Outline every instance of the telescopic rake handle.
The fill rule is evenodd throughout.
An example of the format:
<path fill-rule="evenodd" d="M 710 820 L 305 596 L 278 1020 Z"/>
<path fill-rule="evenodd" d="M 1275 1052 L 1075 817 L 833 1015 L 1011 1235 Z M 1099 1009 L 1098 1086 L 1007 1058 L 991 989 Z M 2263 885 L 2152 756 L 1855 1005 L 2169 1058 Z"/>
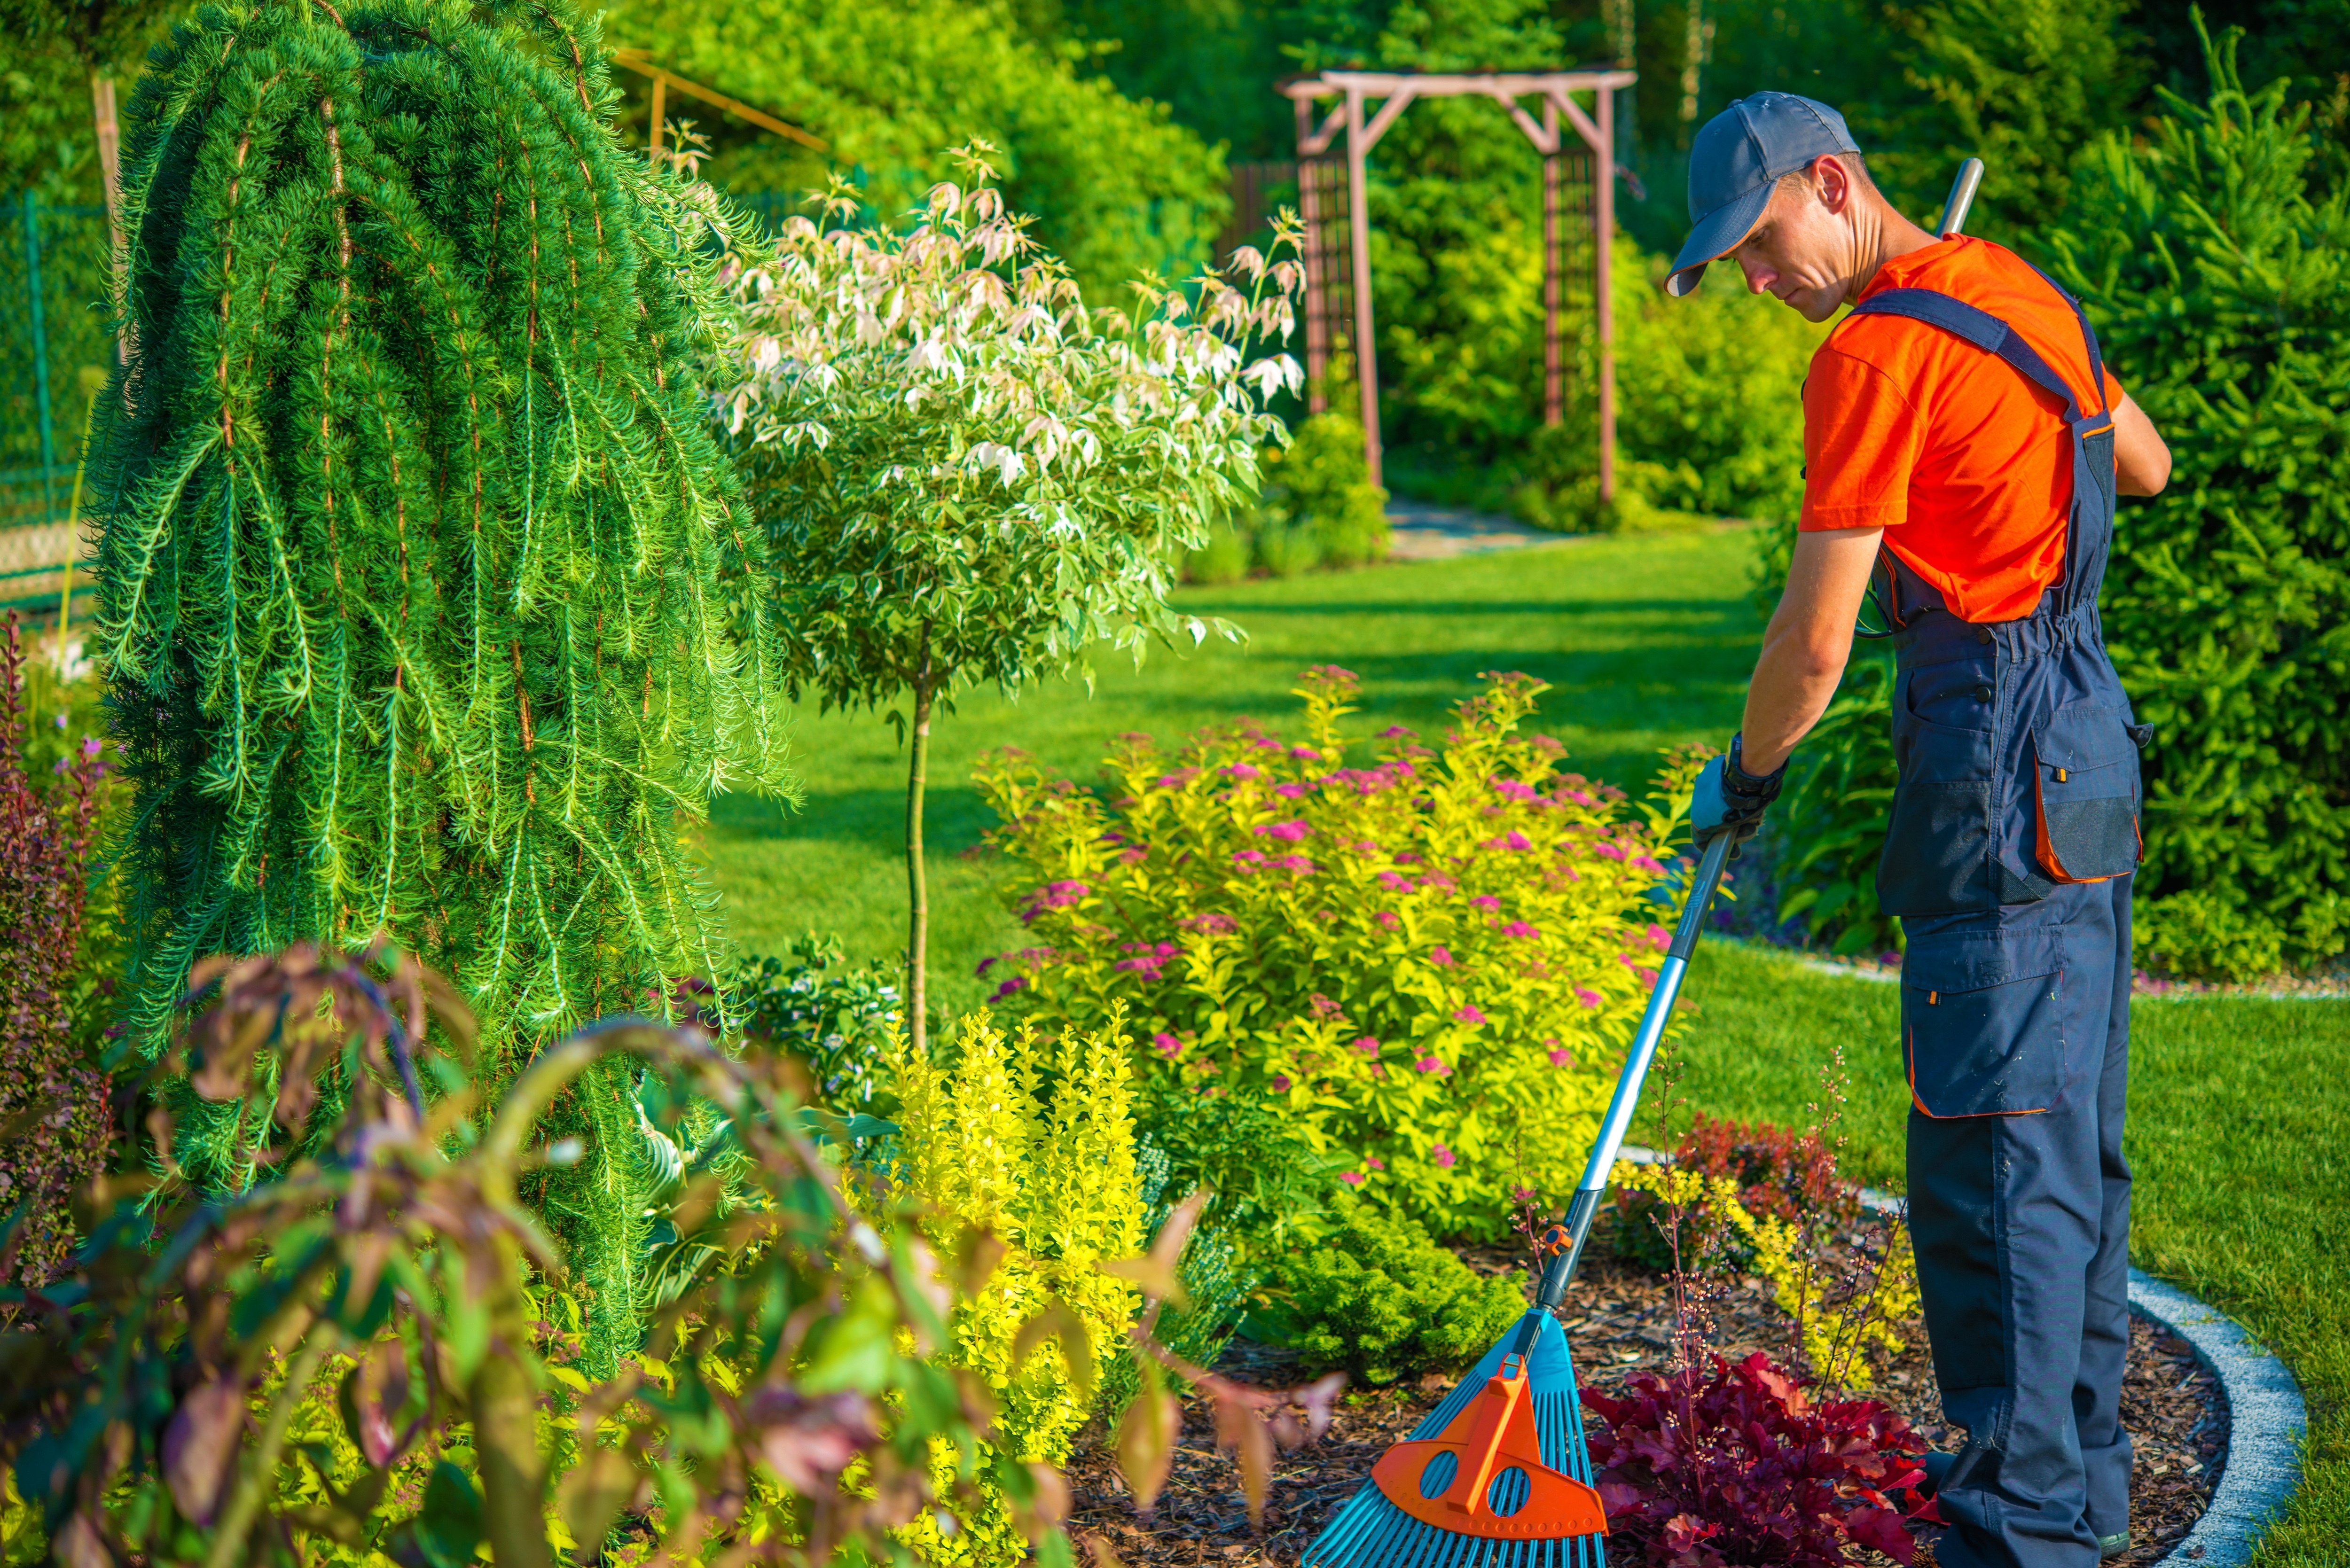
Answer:
<path fill-rule="evenodd" d="M 1557 1307 L 1571 1284 L 1622 1144 L 1638 1106 L 1645 1076 L 1659 1044 L 1707 914 L 1732 849 L 1734 834 L 1727 830 L 1718 833 L 1702 852 L 1690 898 L 1666 956 L 1581 1181 L 1560 1227 L 1566 1233 L 1544 1269 L 1536 1304 L 1543 1312 Z"/>
<path fill-rule="evenodd" d="M 1962 162 L 1947 199 L 1945 208 L 1937 230 L 1937 238 L 1947 238 L 1960 232 L 1985 171 L 1985 166 L 1981 159 L 1970 157 Z"/>

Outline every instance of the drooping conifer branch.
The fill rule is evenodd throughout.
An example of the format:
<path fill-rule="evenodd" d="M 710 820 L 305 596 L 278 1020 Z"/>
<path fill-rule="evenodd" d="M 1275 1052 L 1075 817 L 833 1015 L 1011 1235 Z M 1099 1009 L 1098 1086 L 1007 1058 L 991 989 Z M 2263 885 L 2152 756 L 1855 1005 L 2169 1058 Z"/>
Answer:
<path fill-rule="evenodd" d="M 605 1012 L 668 1010 L 676 981 L 720 970 L 725 944 L 678 831 L 721 788 L 784 786 L 771 617 L 742 581 L 764 548 L 710 435 L 692 360 L 711 344 L 704 219 L 681 184 L 614 141 L 598 44 L 564 5 L 375 0 L 342 10 L 272 0 L 208 7 L 180 27 L 139 90 L 125 170 L 135 356 L 108 400 L 98 462 L 105 638 L 140 814 L 125 856 L 136 940 L 130 1026 L 151 1054 L 196 958 L 309 940 L 357 949 L 380 930 L 459 978 L 484 1025 L 483 1088 L 493 1093 L 538 1044 Z M 583 1077 L 551 1114 L 550 1132 L 589 1135 L 588 1158 L 537 1193 L 594 1286 L 601 1346 L 626 1340 L 643 1222 L 632 1085 L 616 1067 Z M 197 1179 L 231 1186 L 250 1178 L 268 1120 L 224 1111 L 178 1159 Z"/>

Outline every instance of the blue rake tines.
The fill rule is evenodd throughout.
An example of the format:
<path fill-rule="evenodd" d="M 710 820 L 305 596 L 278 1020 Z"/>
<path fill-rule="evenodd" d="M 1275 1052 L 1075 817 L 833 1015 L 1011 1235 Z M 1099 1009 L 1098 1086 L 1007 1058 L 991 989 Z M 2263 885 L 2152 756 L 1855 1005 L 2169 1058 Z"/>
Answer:
<path fill-rule="evenodd" d="M 1368 1480 L 1333 1518 L 1304 1555 L 1301 1568 L 1605 1568 L 1605 1537 L 1596 1535 L 1543 1540 L 1499 1540 L 1459 1533 L 1411 1518 L 1391 1501 Z M 1537 1309 L 1534 1345 L 1526 1355 L 1528 1387 L 1544 1463 L 1587 1485 L 1593 1483 L 1574 1370 L 1564 1334 L 1550 1313 Z M 1439 1407 L 1412 1432 L 1411 1439 L 1431 1438 L 1441 1433 L 1499 1371 L 1524 1327 L 1523 1322 L 1486 1355 Z M 1494 1480 L 1490 1496 L 1497 1511 L 1509 1511 L 1523 1499 L 1523 1472 L 1506 1470 Z M 1423 1490 L 1439 1492 L 1451 1477 L 1450 1455 L 1435 1461 L 1446 1470 Z"/>

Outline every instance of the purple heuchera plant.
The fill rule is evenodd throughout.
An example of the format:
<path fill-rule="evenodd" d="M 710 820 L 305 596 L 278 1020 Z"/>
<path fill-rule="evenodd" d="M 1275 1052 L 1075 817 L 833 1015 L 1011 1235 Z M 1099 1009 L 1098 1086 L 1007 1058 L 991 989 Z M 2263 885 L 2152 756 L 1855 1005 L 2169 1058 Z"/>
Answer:
<path fill-rule="evenodd" d="M 1916 1461 L 1926 1446 L 1901 1416 L 1874 1399 L 1814 1401 L 1807 1390 L 1758 1351 L 1735 1365 L 1715 1355 L 1712 1367 L 1632 1375 L 1620 1399 L 1584 1387 L 1580 1399 L 1606 1426 L 1592 1435 L 1590 1451 L 1612 1534 L 1626 1538 L 1653 1568 L 1725 1568 L 1752 1564 L 1839 1568 L 1856 1548 L 1869 1548 L 1906 1565 L 1915 1554 L 1900 1496 L 1923 1479 Z"/>

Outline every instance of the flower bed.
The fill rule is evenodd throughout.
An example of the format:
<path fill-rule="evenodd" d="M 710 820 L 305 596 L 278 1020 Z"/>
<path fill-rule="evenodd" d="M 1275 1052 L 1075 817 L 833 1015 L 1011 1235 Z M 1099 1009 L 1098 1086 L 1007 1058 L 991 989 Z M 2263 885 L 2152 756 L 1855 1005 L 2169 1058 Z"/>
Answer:
<path fill-rule="evenodd" d="M 1252 1534 L 1228 1457 L 1216 1452 L 1212 1419 L 1203 1408 L 1188 1407 L 1170 1483 L 1154 1521 L 1138 1518 L 1112 1468 L 1106 1442 L 1082 1447 L 1069 1466 L 1075 1533 L 1112 1546 L 1128 1568 L 1194 1568 L 1295 1564 L 1334 1511 L 1359 1487 L 1387 1447 L 1409 1434 L 1452 1386 L 1449 1377 L 1430 1378 L 1343 1401 L 1329 1433 L 1319 1443 L 1284 1456 L 1275 1469 L 1262 1534 Z M 2228 1416 L 2218 1386 L 2183 1341 L 2143 1319 L 2135 1319 L 2122 1414 L 2137 1449 L 2132 1496 L 2132 1552 L 2112 1561 L 2119 1568 L 2141 1568 L 2160 1559 L 2199 1519 L 2226 1462 Z M 1669 1279 L 1602 1256 L 1586 1263 L 1568 1303 L 1567 1333 L 1583 1385 L 1612 1393 L 1633 1373 L 1671 1371 L 1674 1316 Z M 1962 1436 L 1943 1418 L 1919 1323 L 1903 1324 L 1905 1348 L 1881 1364 L 1874 1391 L 1938 1448 L 1955 1450 Z M 1718 1345 L 1732 1359 L 1758 1348 L 1783 1355 L 1786 1320 L 1751 1285 L 1717 1308 Z M 1281 1386 L 1299 1381 L 1291 1354 L 1240 1339 L 1227 1352 L 1222 1370 L 1250 1382 Z M 1521 1270 L 1516 1255 L 1497 1248 L 1464 1250 L 1464 1258 L 1483 1272 Z M 1930 1568 L 1936 1560 L 1929 1540 L 1915 1557 L 1915 1568 Z M 1629 1564 L 1631 1555 L 1611 1552 L 1611 1561 Z"/>

